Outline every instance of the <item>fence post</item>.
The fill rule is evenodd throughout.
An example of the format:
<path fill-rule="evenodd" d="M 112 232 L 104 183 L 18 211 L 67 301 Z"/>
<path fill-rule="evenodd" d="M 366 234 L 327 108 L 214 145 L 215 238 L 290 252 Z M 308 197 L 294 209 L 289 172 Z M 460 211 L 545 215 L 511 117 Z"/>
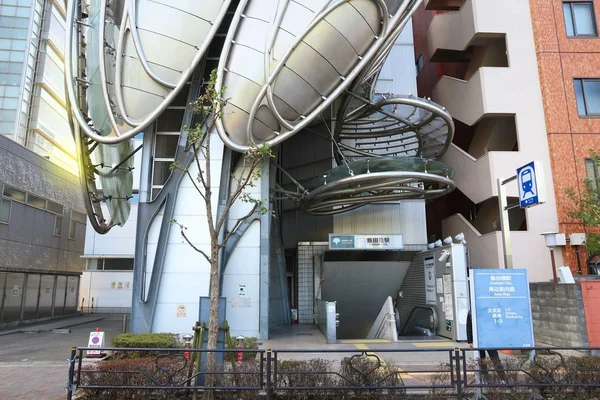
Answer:
<path fill-rule="evenodd" d="M 267 349 L 266 352 L 266 398 L 269 400 L 272 398 L 272 390 L 271 373 L 272 351 L 271 349 Z"/>
<path fill-rule="evenodd" d="M 77 347 L 72 347 L 71 350 L 71 355 L 69 361 L 68 383 L 66 388 L 67 392 L 67 400 L 72 400 L 74 387 L 74 378 L 75 360 L 77 351 Z"/>
<path fill-rule="evenodd" d="M 455 364 L 456 379 L 457 399 L 462 400 L 463 398 L 462 389 L 461 366 L 461 362 L 460 350 L 459 348 L 455 348 L 454 352 Z"/>

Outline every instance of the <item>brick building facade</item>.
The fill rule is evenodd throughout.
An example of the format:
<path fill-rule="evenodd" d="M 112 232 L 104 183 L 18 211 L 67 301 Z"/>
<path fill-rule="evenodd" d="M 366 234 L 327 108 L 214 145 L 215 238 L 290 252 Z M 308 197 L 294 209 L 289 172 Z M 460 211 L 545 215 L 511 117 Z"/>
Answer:
<path fill-rule="evenodd" d="M 590 228 L 582 226 L 580 222 L 568 216 L 574 204 L 566 195 L 568 188 L 573 188 L 580 196 L 584 179 L 593 177 L 586 168 L 586 158 L 590 158 L 590 150 L 600 150 L 600 106 L 593 105 L 587 114 L 578 109 L 577 98 L 574 84 L 578 79 L 599 81 L 590 87 L 595 88 L 594 101 L 600 101 L 600 39 L 598 35 L 598 28 L 600 21 L 600 0 L 588 1 L 530 0 L 546 123 L 552 163 L 552 171 L 555 187 L 559 220 L 560 232 L 567 234 L 578 232 L 588 232 Z M 564 261 L 577 274 L 577 262 L 574 250 L 569 245 L 564 253 Z M 579 257 L 584 275 L 586 255 L 583 250 Z M 577 19 L 583 25 L 581 33 L 577 31 Z M 569 12 L 572 6 L 580 8 L 574 13 Z"/>

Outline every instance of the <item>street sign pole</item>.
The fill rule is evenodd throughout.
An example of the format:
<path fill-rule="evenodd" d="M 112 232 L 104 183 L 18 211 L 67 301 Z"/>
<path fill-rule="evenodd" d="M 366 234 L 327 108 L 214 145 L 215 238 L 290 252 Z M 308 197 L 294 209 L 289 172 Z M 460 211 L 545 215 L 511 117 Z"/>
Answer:
<path fill-rule="evenodd" d="M 516 175 L 504 180 L 498 177 L 497 182 L 498 197 L 500 216 L 500 223 L 501 229 L 505 269 L 513 269 L 513 264 L 512 250 L 511 243 L 510 228 L 507 199 L 506 193 L 504 185 L 517 179 Z"/>

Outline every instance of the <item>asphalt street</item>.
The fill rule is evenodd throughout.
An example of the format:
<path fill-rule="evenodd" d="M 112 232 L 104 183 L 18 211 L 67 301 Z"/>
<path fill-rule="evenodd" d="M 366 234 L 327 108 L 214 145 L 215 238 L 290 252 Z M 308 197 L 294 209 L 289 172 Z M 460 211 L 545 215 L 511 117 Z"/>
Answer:
<path fill-rule="evenodd" d="M 20 332 L 5 334 L 0 333 L 0 400 L 31 400 L 36 399 L 51 400 L 66 399 L 65 387 L 68 379 L 68 363 L 71 347 L 87 346 L 90 332 L 98 328 L 105 333 L 107 347 L 113 337 L 122 331 L 122 315 L 84 315 L 21 328 Z"/>

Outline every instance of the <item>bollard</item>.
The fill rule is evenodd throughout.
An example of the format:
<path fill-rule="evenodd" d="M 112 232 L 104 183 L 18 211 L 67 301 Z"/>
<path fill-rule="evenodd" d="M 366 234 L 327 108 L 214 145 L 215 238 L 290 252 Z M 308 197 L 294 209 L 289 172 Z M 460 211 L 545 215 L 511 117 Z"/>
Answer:
<path fill-rule="evenodd" d="M 236 337 L 237 347 L 237 351 L 238 349 L 236 360 L 239 361 L 243 361 L 243 346 L 245 338 L 245 337 L 240 335 Z"/>
<path fill-rule="evenodd" d="M 127 329 L 128 323 L 128 316 L 126 313 L 124 316 L 123 314 L 122 328 L 122 332 L 123 334 L 127 333 L 128 327 Z"/>
<path fill-rule="evenodd" d="M 187 350 L 189 350 L 191 348 L 192 340 L 193 336 L 189 334 L 187 334 L 183 335 L 184 344 L 184 348 Z M 184 357 L 188 360 L 190 359 L 190 355 L 189 351 L 186 351 L 184 353 Z"/>

